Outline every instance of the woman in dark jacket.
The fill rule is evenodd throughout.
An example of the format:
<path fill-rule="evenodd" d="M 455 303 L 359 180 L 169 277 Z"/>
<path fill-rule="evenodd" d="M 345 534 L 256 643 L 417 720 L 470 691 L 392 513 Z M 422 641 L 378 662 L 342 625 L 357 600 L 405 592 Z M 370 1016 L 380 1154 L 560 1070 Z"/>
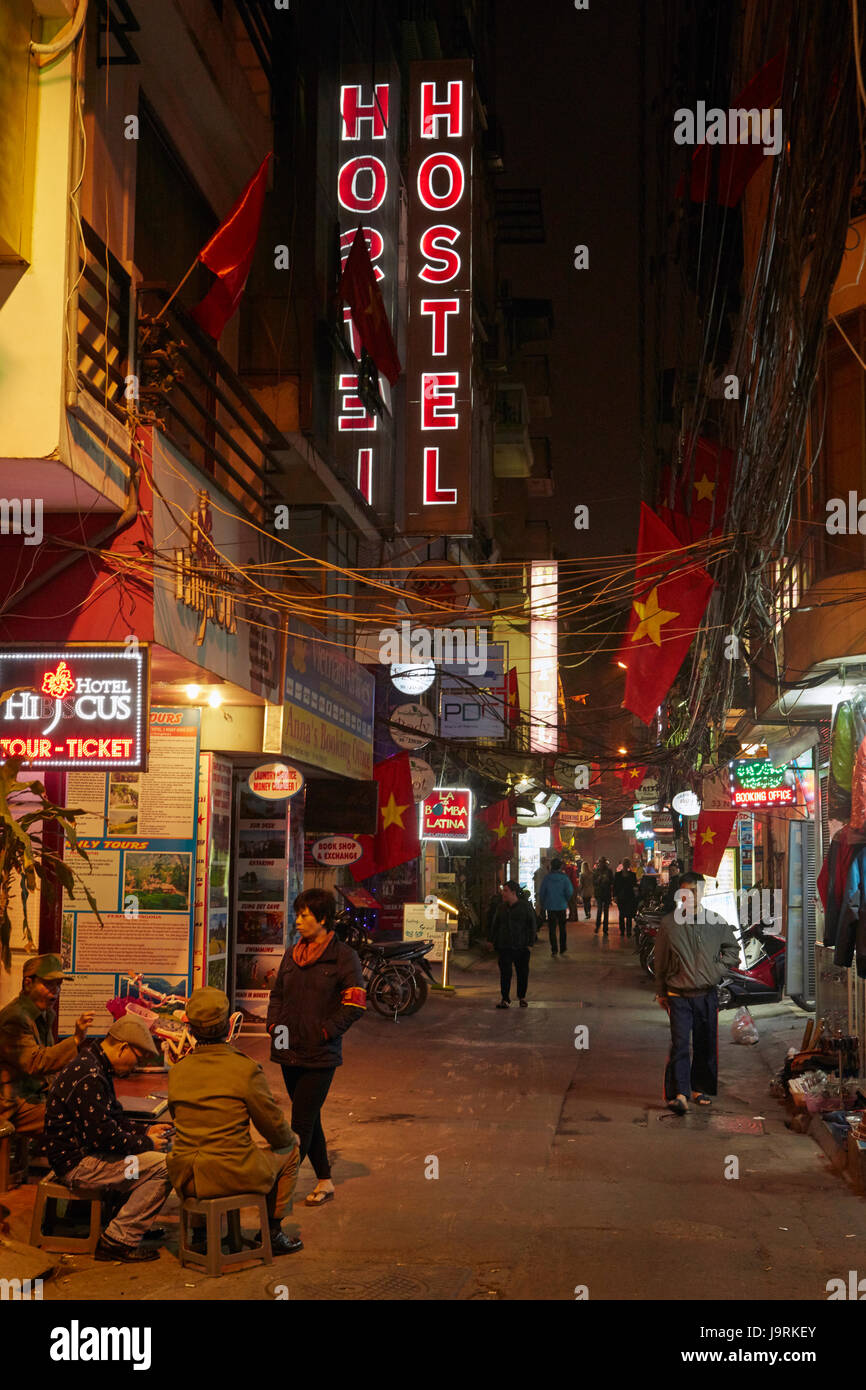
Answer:
<path fill-rule="evenodd" d="M 286 1088 L 293 1104 L 291 1126 L 299 1138 L 301 1163 L 308 1154 L 318 1180 L 315 1188 L 306 1199 L 306 1205 L 317 1206 L 333 1198 L 334 1188 L 320 1114 L 337 1066 L 342 1064 L 341 1035 L 359 1018 L 366 1005 L 366 992 L 360 959 L 355 951 L 335 937 L 336 900 L 331 892 L 315 889 L 301 893 L 295 900 L 296 926 L 302 938 L 284 955 L 270 997 L 266 1026 L 271 1037 L 271 1060 L 281 1065 Z"/>

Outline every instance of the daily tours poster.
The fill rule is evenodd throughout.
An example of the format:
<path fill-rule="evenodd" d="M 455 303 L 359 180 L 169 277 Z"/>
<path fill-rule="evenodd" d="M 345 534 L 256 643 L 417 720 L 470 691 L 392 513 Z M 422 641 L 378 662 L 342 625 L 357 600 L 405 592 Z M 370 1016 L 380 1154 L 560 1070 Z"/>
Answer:
<path fill-rule="evenodd" d="M 93 895 L 100 914 L 96 916 L 79 887 L 73 896 L 63 893 L 62 948 L 64 967 L 73 973 L 61 995 L 59 1026 L 61 1033 L 72 1032 L 75 1019 L 83 1010 L 94 1013 L 93 1034 L 105 1034 L 112 1021 L 106 1002 L 132 988 L 127 977 L 142 974 L 144 984 L 164 992 L 187 995 L 192 982 L 195 899 L 196 835 L 200 730 L 199 709 L 153 708 L 150 713 L 150 752 L 147 772 L 70 772 L 67 777 L 67 805 L 83 809 L 78 821 L 79 842 L 88 854 L 89 866 L 76 858 L 72 866 Z"/>

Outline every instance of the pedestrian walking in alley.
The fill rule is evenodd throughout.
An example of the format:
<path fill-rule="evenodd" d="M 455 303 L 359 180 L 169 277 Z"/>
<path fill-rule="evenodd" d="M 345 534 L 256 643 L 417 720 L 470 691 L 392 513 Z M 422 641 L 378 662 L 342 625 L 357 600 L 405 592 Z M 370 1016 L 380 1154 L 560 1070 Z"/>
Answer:
<path fill-rule="evenodd" d="M 319 1206 L 334 1198 L 334 1188 L 320 1115 L 337 1067 L 342 1064 L 342 1036 L 366 1009 L 366 993 L 360 958 L 352 948 L 337 939 L 335 932 L 336 900 L 330 891 L 314 889 L 303 892 L 295 899 L 296 926 L 302 938 L 284 955 L 270 997 L 266 1026 L 271 1039 L 271 1060 L 279 1064 L 292 1104 L 291 1128 L 298 1135 L 301 1163 L 308 1154 L 318 1180 L 315 1188 L 305 1201 L 307 1206 Z"/>
<path fill-rule="evenodd" d="M 569 905 L 573 892 L 571 882 L 563 870 L 562 861 L 557 858 L 551 862 L 550 870 L 541 883 L 540 892 L 540 906 L 546 916 L 552 957 L 557 956 L 557 927 L 559 934 L 559 952 L 563 957 L 567 952 L 567 918 Z"/>
<path fill-rule="evenodd" d="M 683 1116 L 689 1108 L 689 1095 L 697 1105 L 709 1105 L 718 1088 L 718 1006 L 717 985 L 739 961 L 739 952 L 732 927 L 712 912 L 700 909 L 704 882 L 703 876 L 693 872 L 683 873 L 674 896 L 675 906 L 662 917 L 655 942 L 654 969 L 659 988 L 658 1001 L 669 1014 L 671 1041 L 663 1088 L 668 1108 Z"/>
<path fill-rule="evenodd" d="M 614 895 L 618 908 L 620 932 L 621 936 L 631 937 L 637 903 L 637 878 L 631 867 L 629 859 L 623 859 L 622 867 L 617 873 L 614 880 Z"/>
<path fill-rule="evenodd" d="M 586 921 L 591 919 L 592 901 L 594 887 L 592 870 L 588 861 L 584 861 L 581 868 L 580 877 L 580 895 L 582 899 Z"/>
<path fill-rule="evenodd" d="M 613 888 L 614 877 L 610 869 L 607 857 L 601 856 L 593 876 L 593 884 L 597 905 L 595 935 L 603 927 L 603 935 L 608 936 L 608 917 Z"/>
<path fill-rule="evenodd" d="M 577 905 L 579 896 L 580 880 L 579 871 L 574 862 L 569 862 L 564 865 L 564 871 L 569 879 L 571 885 L 572 893 L 569 903 L 568 912 L 568 921 L 578 922 L 578 916 Z"/>
<path fill-rule="evenodd" d="M 495 1007 L 503 1010 L 510 1006 L 512 972 L 516 973 L 518 1002 L 521 1008 L 527 1007 L 527 994 L 530 959 L 530 949 L 536 940 L 537 920 L 529 900 L 522 895 L 519 883 L 510 879 L 502 888 L 501 901 L 493 920 L 490 940 L 498 955 L 500 975 L 501 1000 Z"/>

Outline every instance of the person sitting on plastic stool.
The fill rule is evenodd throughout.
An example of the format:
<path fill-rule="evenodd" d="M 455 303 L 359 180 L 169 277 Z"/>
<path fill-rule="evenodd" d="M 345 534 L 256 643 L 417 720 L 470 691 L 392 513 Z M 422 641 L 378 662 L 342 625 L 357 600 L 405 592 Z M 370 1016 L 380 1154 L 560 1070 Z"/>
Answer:
<path fill-rule="evenodd" d="M 194 990 L 187 1004 L 187 1018 L 197 1046 L 169 1072 L 168 1101 L 176 1132 L 168 1167 L 171 1182 L 182 1197 L 205 1199 L 247 1193 L 266 1194 L 273 1254 L 280 1256 L 303 1250 L 302 1240 L 282 1234 L 282 1218 L 290 1210 L 299 1168 L 299 1144 L 269 1088 L 261 1066 L 227 1043 L 230 1003 L 223 991 L 205 987 Z M 252 1143 L 250 1121 L 272 1147 L 266 1150 Z"/>

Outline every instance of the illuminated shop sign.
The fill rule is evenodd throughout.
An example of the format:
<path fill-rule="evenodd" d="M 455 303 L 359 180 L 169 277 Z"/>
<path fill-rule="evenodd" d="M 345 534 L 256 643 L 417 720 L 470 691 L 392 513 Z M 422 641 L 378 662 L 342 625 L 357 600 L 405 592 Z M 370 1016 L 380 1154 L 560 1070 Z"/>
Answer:
<path fill-rule="evenodd" d="M 472 62 L 464 60 L 411 64 L 409 171 L 408 262 L 409 312 L 407 350 L 407 534 L 466 536 L 472 533 L 471 489 L 472 315 L 471 282 L 473 87 Z"/>
<path fill-rule="evenodd" d="M 468 841 L 471 837 L 472 805 L 472 792 L 468 789 L 454 789 L 436 788 L 426 796 L 420 804 L 420 839 L 428 840 Z"/>
<path fill-rule="evenodd" d="M 369 69 L 341 87 L 339 119 L 340 136 L 337 190 L 339 209 L 341 266 L 345 266 L 357 229 L 361 226 L 393 335 L 397 337 L 397 220 L 399 193 L 397 136 L 399 129 L 399 87 L 394 81 L 371 83 Z M 369 504 L 386 506 L 387 481 L 384 464 L 394 445 L 390 416 L 378 417 L 367 409 L 358 392 L 358 376 L 342 364 L 337 373 L 337 452 L 344 472 L 351 477 Z M 348 306 L 342 306 L 346 338 L 359 362 L 363 348 Z M 391 391 L 385 378 L 379 377 L 380 391 L 387 406 Z"/>
<path fill-rule="evenodd" d="M 14 691 L 0 706 L 0 761 L 17 757 L 30 768 L 122 768 L 146 770 L 145 718 L 147 695 L 147 657 L 145 648 L 75 646 L 61 649 L 32 649 L 0 652 L 0 692 Z"/>
<path fill-rule="evenodd" d="M 797 799 L 794 772 L 788 765 L 777 769 L 769 760 L 755 759 L 742 759 L 731 762 L 729 766 L 730 778 L 731 806 L 765 807 L 796 804 Z"/>
<path fill-rule="evenodd" d="M 532 751 L 555 752 L 558 747 L 558 641 L 557 622 L 558 600 L 558 568 L 556 563 L 532 562 L 530 574 L 530 745 Z"/>

